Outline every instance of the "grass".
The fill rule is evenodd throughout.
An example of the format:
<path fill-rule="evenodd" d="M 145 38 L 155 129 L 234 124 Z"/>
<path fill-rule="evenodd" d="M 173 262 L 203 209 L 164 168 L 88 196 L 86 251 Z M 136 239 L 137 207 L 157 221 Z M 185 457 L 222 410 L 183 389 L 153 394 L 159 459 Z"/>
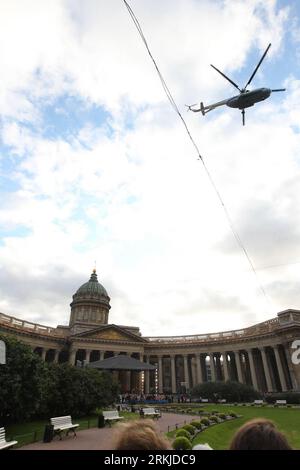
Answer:
<path fill-rule="evenodd" d="M 14 447 L 21 447 L 27 444 L 43 440 L 45 426 L 49 424 L 49 420 L 44 419 L 30 422 L 23 423 L 10 425 L 5 426 L 7 440 L 17 440 L 18 444 Z M 90 428 L 97 427 L 98 423 L 98 419 L 97 415 L 88 416 L 79 418 L 72 418 L 72 423 L 78 423 L 80 426 L 78 430 L 79 431 Z M 124 420 L 137 419 L 137 413 L 125 412 L 120 412 L 119 414 L 124 417 Z"/>
<path fill-rule="evenodd" d="M 242 417 L 231 421 L 227 421 L 207 429 L 194 438 L 193 445 L 201 443 L 208 443 L 214 450 L 223 450 L 228 448 L 232 438 L 236 431 L 247 421 L 254 418 L 266 418 L 271 420 L 275 423 L 279 430 L 285 434 L 291 446 L 296 449 L 300 449 L 300 408 L 294 408 L 248 407 L 241 406 L 219 405 L 206 405 L 204 411 L 211 411 L 214 409 L 225 413 L 229 411 L 233 411 Z"/>

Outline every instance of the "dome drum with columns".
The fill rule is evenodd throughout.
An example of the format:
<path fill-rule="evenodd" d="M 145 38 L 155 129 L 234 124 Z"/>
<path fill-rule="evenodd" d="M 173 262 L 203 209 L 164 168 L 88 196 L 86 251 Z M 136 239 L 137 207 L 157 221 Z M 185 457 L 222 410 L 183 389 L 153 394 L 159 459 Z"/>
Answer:
<path fill-rule="evenodd" d="M 300 310 L 290 309 L 278 313 L 276 317 L 244 329 L 208 334 L 150 337 L 143 337 L 138 327 L 109 324 L 108 319 L 110 307 L 110 299 L 105 289 L 98 281 L 96 270 L 93 270 L 89 281 L 82 285 L 73 296 L 69 326 L 58 326 L 54 328 L 30 322 L 0 313 L 0 332 L 13 335 L 27 344 L 47 362 L 68 362 L 74 366 L 77 360 L 90 362 L 121 354 L 129 355 L 137 359 L 157 365 L 157 372 L 147 371 L 143 374 L 135 371 L 126 371 L 114 372 L 115 379 L 119 381 L 122 392 L 167 393 L 181 393 L 183 382 L 187 389 L 202 382 L 228 379 L 251 385 L 262 392 L 287 391 L 300 391 L 300 365 L 294 364 L 292 360 L 294 340 L 300 339 Z"/>
<path fill-rule="evenodd" d="M 87 329 L 91 329 L 91 326 L 106 325 L 108 322 L 108 317 L 110 308 L 110 298 L 105 289 L 98 281 L 96 270 L 94 269 L 88 282 L 84 283 L 76 292 L 73 296 L 73 300 L 71 304 L 71 312 L 69 325 L 71 328 L 72 332 L 79 332 Z"/>

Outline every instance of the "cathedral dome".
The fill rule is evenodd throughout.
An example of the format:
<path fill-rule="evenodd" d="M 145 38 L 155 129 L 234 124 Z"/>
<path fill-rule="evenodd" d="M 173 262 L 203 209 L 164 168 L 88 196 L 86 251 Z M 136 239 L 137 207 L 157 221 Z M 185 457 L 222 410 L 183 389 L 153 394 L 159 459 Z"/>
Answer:
<path fill-rule="evenodd" d="M 79 297 L 82 298 L 86 296 L 105 297 L 109 300 L 110 300 L 106 290 L 98 281 L 96 270 L 94 269 L 88 282 L 85 283 L 81 286 L 79 288 L 76 292 L 73 297 L 74 300 Z"/>
<path fill-rule="evenodd" d="M 88 282 L 81 285 L 73 296 L 73 299 L 70 305 L 71 306 L 70 325 L 74 331 L 78 332 L 86 328 L 99 325 L 103 325 L 108 323 L 108 316 L 110 308 L 110 298 L 108 295 L 106 290 L 98 281 L 96 270 L 94 269 Z"/>

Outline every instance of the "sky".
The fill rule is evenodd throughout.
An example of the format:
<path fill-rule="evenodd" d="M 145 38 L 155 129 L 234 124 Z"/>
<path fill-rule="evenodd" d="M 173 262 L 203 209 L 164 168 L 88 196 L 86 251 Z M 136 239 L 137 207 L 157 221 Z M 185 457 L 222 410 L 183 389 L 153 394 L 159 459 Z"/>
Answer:
<path fill-rule="evenodd" d="M 128 0 L 142 27 L 152 53 L 180 111 L 188 126 L 229 215 L 233 226 L 255 269 L 254 273 L 244 251 L 237 242 L 219 199 L 178 116 L 170 106 L 155 69 L 122 0 L 0 0 L 0 312 L 47 325 L 68 324 L 72 295 L 89 277 L 96 261 L 98 277 L 111 298 L 110 323 L 139 326 L 143 335 L 184 335 L 240 329 L 271 318 L 287 308 L 299 308 L 300 232 L 300 107 L 300 7 L 298 2 L 277 0 Z M 286 93 L 275 93 L 267 100 L 247 110 L 245 128 L 238 110 L 222 107 L 205 116 L 187 111 L 185 104 L 209 104 L 236 95 L 236 89 L 209 66 L 213 64 L 243 87 L 270 42 L 271 48 L 250 87 L 287 88 Z"/>

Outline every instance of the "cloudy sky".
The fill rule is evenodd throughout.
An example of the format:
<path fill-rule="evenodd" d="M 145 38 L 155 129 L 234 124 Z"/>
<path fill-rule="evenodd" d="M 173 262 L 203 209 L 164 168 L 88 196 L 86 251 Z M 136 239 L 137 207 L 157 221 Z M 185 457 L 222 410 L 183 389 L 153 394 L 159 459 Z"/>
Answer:
<path fill-rule="evenodd" d="M 48 325 L 68 324 L 71 296 L 89 277 L 96 260 L 99 279 L 111 297 L 110 323 L 139 326 L 144 335 L 192 334 L 241 328 L 271 318 L 285 308 L 299 308 L 300 232 L 300 154 L 300 5 L 293 0 L 131 0 L 130 4 L 139 19 L 151 50 L 180 110 L 186 121 L 225 204 L 234 226 L 257 272 L 256 277 L 234 237 L 223 210 L 180 120 L 170 106 L 152 63 L 122 0 L 0 0 L 0 100 L 1 122 L 0 187 L 0 312 Z M 244 129 L 239 111 L 223 107 L 205 116 L 187 112 L 184 105 L 202 102 L 207 104 L 235 95 L 236 90 L 208 65 L 213 63 L 243 87 L 262 54 L 271 41 L 272 47 L 250 87 L 288 88 L 286 93 L 275 93 L 266 101 L 248 110 Z"/>

